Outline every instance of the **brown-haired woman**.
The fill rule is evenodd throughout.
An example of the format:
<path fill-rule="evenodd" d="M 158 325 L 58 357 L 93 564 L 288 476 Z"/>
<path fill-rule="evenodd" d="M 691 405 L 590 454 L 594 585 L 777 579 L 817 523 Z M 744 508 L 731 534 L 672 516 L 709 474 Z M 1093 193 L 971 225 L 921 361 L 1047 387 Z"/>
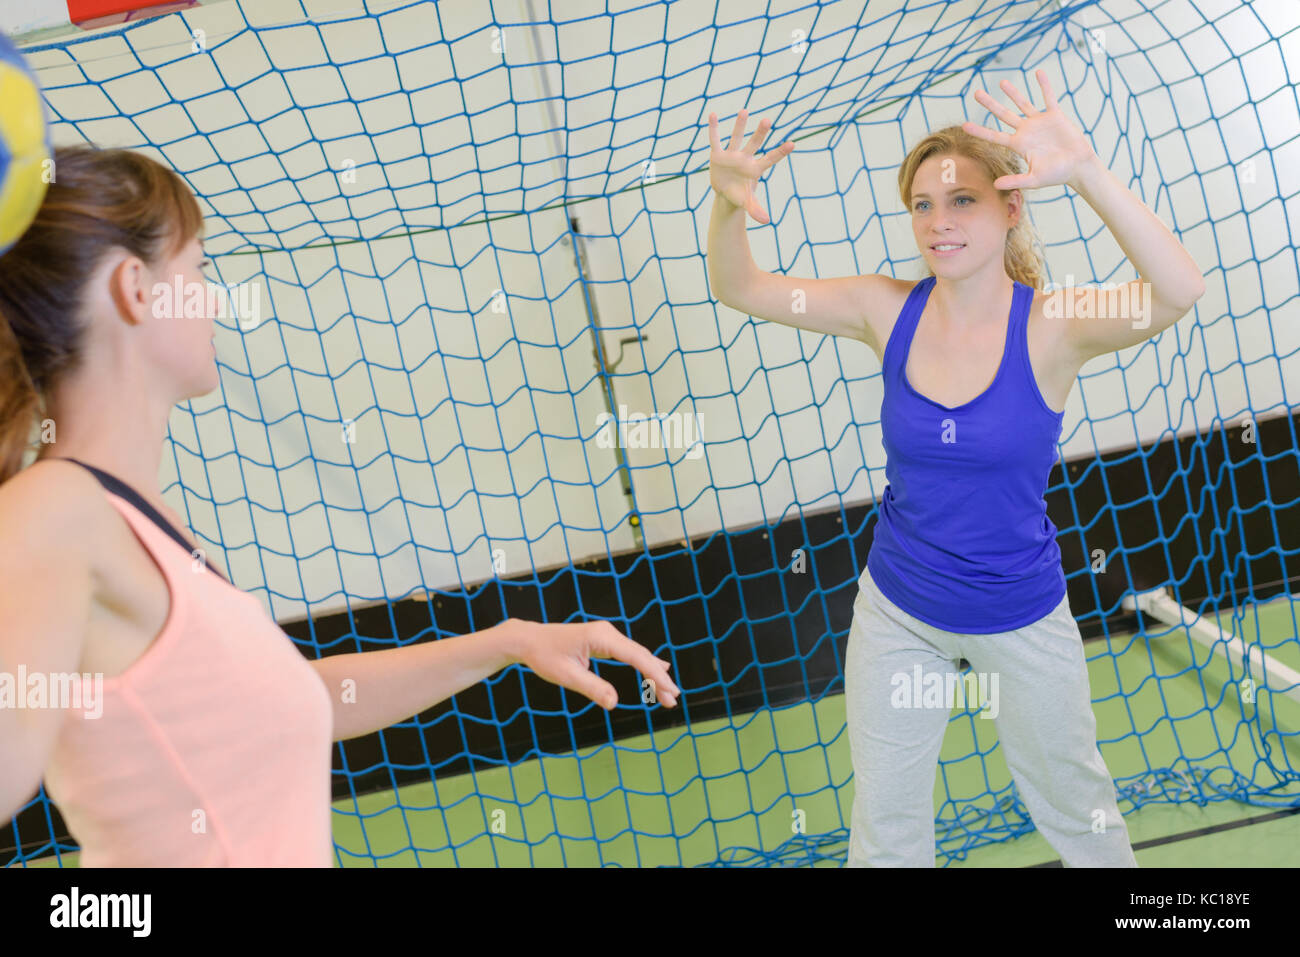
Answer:
<path fill-rule="evenodd" d="M 330 827 L 331 742 L 367 734 L 422 711 L 515 662 L 612 710 L 616 690 L 589 670 L 590 658 L 619 658 L 654 683 L 658 701 L 672 708 L 679 694 L 662 661 L 604 621 L 545 625 L 510 619 L 480 632 L 383 651 L 305 660 L 254 597 L 234 587 L 208 562 L 195 562 L 196 547 L 160 494 L 158 474 L 171 406 L 213 390 L 218 382 L 211 316 L 183 318 L 171 290 L 204 287 L 201 209 L 180 176 L 140 153 L 79 147 L 57 150 L 53 180 L 33 225 L 0 260 L 0 622 L 0 673 L 29 676 L 22 693 L 72 680 L 83 697 L 70 709 L 51 699 L 0 710 L 0 821 L 11 816 L 42 780 L 82 848 L 81 865 L 330 865 L 334 858 Z M 52 422 L 56 442 L 35 443 L 34 436 Z M 24 456 L 35 444 L 40 454 L 24 468 Z"/>

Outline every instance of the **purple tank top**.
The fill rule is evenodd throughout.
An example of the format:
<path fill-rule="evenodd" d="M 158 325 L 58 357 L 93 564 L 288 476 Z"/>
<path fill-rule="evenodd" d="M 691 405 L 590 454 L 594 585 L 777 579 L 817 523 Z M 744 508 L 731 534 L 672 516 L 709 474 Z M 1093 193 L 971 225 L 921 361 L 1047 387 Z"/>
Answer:
<path fill-rule="evenodd" d="M 888 340 L 883 359 L 882 431 L 888 483 L 878 503 L 878 519 L 866 567 L 882 594 L 914 617 L 946 631 L 979 635 L 1009 631 L 1037 621 L 1052 611 L 1065 595 L 1066 586 L 1055 527 L 1047 516 L 1044 495 L 1050 470 L 1057 458 L 1063 415 L 1048 408 L 1038 388 L 1029 360 L 1026 330 L 1033 289 L 1016 281 L 1002 360 L 991 386 L 973 400 L 952 409 L 919 394 L 906 379 L 905 370 L 916 326 L 936 280 L 931 275 L 912 288 Z"/>

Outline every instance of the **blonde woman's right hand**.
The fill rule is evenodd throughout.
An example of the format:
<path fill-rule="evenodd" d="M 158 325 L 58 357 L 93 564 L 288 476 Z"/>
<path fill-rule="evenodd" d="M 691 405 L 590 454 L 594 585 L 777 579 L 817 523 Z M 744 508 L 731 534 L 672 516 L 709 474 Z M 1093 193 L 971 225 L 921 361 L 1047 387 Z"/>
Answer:
<path fill-rule="evenodd" d="M 754 133 L 743 147 L 739 145 L 748 116 L 747 111 L 743 110 L 737 116 L 729 144 L 724 151 L 720 143 L 716 113 L 709 113 L 709 128 L 711 148 L 710 161 L 710 182 L 713 190 L 739 208 L 743 208 L 757 221 L 765 224 L 769 222 L 769 216 L 756 197 L 755 190 L 759 179 L 763 173 L 790 153 L 795 147 L 789 139 L 760 158 L 755 153 L 770 131 L 770 121 L 764 117 Z"/>

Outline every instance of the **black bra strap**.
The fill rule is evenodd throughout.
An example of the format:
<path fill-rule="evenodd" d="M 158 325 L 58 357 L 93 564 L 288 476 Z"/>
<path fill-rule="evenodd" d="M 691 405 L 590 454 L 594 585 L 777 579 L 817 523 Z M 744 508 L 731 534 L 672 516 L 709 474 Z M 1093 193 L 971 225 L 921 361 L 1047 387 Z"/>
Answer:
<path fill-rule="evenodd" d="M 89 470 L 106 490 L 128 501 L 182 547 L 188 554 L 193 555 L 193 550 L 190 544 L 176 528 L 149 503 L 132 488 L 116 477 L 98 468 L 70 457 L 60 457 L 61 460 L 73 462 Z M 224 581 L 228 581 L 213 565 L 205 561 L 204 565 Z"/>

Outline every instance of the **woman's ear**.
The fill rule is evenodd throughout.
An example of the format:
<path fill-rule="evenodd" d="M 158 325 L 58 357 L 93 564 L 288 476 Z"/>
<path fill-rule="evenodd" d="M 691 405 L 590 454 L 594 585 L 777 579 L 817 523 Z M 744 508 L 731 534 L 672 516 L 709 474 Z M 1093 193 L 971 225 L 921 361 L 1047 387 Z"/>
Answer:
<path fill-rule="evenodd" d="M 138 257 L 127 253 L 110 266 L 109 278 L 110 294 L 122 317 L 131 323 L 138 324 L 147 321 L 152 300 L 151 276 L 144 262 Z"/>
<path fill-rule="evenodd" d="M 1024 198 L 1021 190 L 1017 188 L 1010 191 L 1006 197 L 1008 213 L 1008 228 L 1012 228 L 1019 222 L 1020 218 L 1023 214 Z"/>

